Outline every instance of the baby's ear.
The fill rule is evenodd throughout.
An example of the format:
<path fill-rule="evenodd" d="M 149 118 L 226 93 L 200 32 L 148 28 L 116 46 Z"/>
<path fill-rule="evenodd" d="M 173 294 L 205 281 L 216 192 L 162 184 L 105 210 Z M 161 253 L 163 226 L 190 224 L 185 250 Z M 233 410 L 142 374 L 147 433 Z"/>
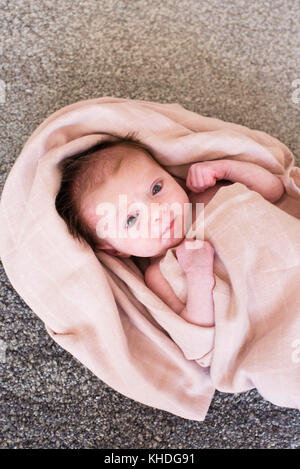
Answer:
<path fill-rule="evenodd" d="M 132 256 L 130 254 L 122 253 L 118 251 L 115 252 L 117 253 L 113 255 L 119 256 L 117 257 L 128 258 Z"/>
<path fill-rule="evenodd" d="M 126 254 L 119 251 L 111 247 L 107 248 L 100 248 L 109 254 L 111 254 L 118 257 L 124 258 L 128 258 L 131 256 L 128 254 Z"/>
<path fill-rule="evenodd" d="M 97 251 L 101 251 L 101 250 L 109 254 L 111 254 L 118 257 L 122 257 L 127 258 L 131 255 L 122 253 L 111 246 L 109 243 L 105 242 L 102 241 L 102 242 L 98 244 L 97 243 L 95 247 Z"/>

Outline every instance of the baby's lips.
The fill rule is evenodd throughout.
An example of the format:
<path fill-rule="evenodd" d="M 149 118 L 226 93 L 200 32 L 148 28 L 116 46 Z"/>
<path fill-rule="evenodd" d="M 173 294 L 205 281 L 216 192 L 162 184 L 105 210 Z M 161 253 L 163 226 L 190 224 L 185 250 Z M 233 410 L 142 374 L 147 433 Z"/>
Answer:
<path fill-rule="evenodd" d="M 174 217 L 169 224 L 168 222 L 168 225 L 162 230 L 161 235 L 163 236 L 165 234 L 170 230 L 171 230 L 172 225 L 175 219 Z"/>

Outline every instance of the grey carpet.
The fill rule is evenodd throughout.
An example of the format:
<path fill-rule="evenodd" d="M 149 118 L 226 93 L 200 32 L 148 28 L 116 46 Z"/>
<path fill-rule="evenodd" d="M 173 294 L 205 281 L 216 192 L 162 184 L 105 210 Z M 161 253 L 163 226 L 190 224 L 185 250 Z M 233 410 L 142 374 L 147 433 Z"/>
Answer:
<path fill-rule="evenodd" d="M 296 155 L 300 156 L 300 91 L 299 51 L 300 47 L 300 1 L 220 0 L 153 0 L 127 1 L 81 0 L 15 0 L 11 2 L 0 0 L 1 10 L 0 68 L 1 158 L 1 191 L 7 175 L 27 138 L 48 115 L 66 105 L 77 101 L 106 95 L 163 102 L 178 102 L 190 110 L 265 131 L 281 139 Z M 1 267 L 0 312 L 1 317 L 0 346 L 1 400 L 0 423 L 0 448 L 300 448 L 300 420 L 298 411 L 278 407 L 264 400 L 255 390 L 237 395 L 216 393 L 205 421 L 200 423 L 186 420 L 132 401 L 102 383 L 69 354 L 57 346 L 45 332 L 43 325 L 13 289 Z"/>

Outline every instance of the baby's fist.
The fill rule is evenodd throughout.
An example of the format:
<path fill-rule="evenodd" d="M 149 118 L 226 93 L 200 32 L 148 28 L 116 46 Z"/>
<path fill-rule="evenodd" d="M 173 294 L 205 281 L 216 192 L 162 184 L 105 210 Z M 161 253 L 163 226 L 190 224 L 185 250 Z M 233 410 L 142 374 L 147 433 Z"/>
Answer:
<path fill-rule="evenodd" d="M 177 246 L 176 253 L 177 259 L 181 267 L 185 273 L 200 273 L 212 275 L 213 273 L 214 249 L 212 245 L 208 241 L 192 240 L 185 240 L 181 244 Z M 198 243 L 200 243 L 201 247 L 198 247 Z"/>
<path fill-rule="evenodd" d="M 187 177 L 186 181 L 186 185 L 191 191 L 196 193 L 203 192 L 210 187 L 215 185 L 217 179 L 223 179 L 225 172 L 222 162 L 211 161 L 209 162 L 202 162 L 194 164 L 189 168 Z"/>

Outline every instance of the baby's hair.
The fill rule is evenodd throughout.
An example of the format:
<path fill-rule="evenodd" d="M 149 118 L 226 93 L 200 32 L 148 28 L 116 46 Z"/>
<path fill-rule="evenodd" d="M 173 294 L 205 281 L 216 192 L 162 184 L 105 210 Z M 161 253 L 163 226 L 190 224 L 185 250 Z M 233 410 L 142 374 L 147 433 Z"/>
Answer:
<path fill-rule="evenodd" d="M 56 196 L 55 202 L 56 210 L 65 222 L 71 235 L 80 242 L 91 246 L 94 251 L 96 251 L 96 235 L 92 229 L 83 219 L 80 212 L 80 201 L 82 194 L 92 188 L 99 178 L 104 180 L 112 174 L 117 164 L 111 156 L 99 153 L 101 151 L 121 144 L 141 150 L 146 153 L 154 159 L 155 157 L 151 150 L 139 140 L 135 132 L 131 132 L 123 136 L 108 134 L 114 137 L 114 140 L 106 140 L 80 153 L 65 158 L 58 164 L 62 175 L 60 188 Z M 103 157 L 102 172 L 91 171 L 101 162 L 102 155 Z"/>

